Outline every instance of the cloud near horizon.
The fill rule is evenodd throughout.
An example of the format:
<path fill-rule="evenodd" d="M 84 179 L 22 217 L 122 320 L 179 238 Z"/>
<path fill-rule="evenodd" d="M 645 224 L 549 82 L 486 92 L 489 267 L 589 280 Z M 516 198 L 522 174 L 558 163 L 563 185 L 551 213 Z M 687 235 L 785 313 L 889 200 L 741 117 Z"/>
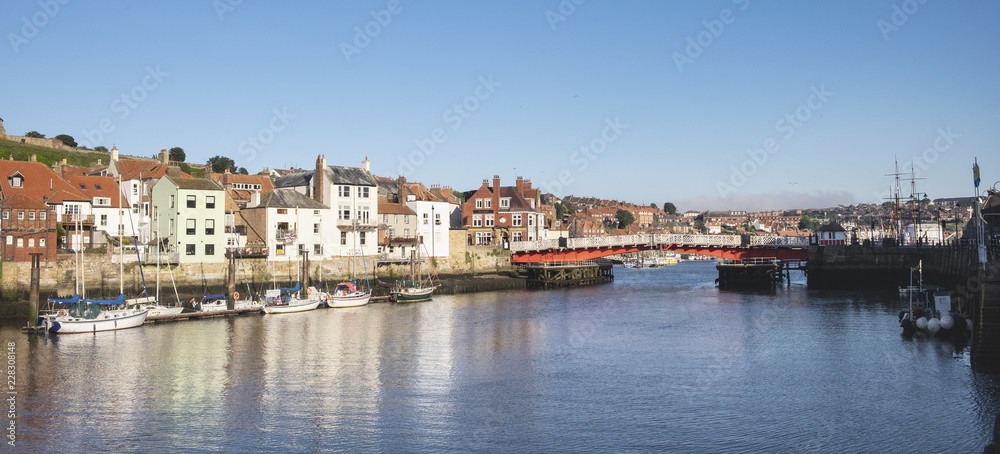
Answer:
<path fill-rule="evenodd" d="M 681 212 L 690 210 L 701 211 L 711 210 L 716 211 L 734 210 L 759 211 L 822 208 L 827 208 L 839 205 L 850 205 L 856 203 L 854 195 L 846 191 L 819 191 L 812 193 L 796 193 L 785 191 L 784 192 L 765 194 L 741 194 L 724 198 L 716 196 L 701 196 L 679 201 L 675 204 Z"/>

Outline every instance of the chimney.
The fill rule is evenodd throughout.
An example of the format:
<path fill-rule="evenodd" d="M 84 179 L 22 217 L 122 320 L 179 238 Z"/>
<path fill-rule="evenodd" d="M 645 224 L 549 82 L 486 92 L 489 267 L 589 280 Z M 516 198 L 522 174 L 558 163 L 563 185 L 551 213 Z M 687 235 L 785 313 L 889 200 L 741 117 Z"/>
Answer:
<path fill-rule="evenodd" d="M 160 153 L 159 154 L 159 162 L 162 164 L 168 164 L 169 160 L 169 155 L 166 149 L 161 149 Z"/>
<path fill-rule="evenodd" d="M 117 162 L 119 159 L 119 151 L 114 144 L 110 152 L 110 157 L 109 164 L 112 163 Z"/>
<path fill-rule="evenodd" d="M 493 178 L 492 203 L 492 210 L 499 210 L 500 184 L 500 178 L 498 174 L 495 174 Z"/>
<path fill-rule="evenodd" d="M 257 206 L 260 205 L 260 191 L 251 191 L 250 196 L 250 200 L 247 206 L 247 208 L 252 208 Z"/>
<path fill-rule="evenodd" d="M 167 176 L 176 177 L 180 177 L 180 168 L 175 166 L 168 166 L 168 167 L 166 172 Z M 162 157 L 162 152 L 161 155 Z"/>
<path fill-rule="evenodd" d="M 516 179 L 515 188 L 516 186 L 517 191 L 523 195 L 524 191 L 524 187 L 523 183 L 524 183 L 523 177 L 519 176 Z"/>
<path fill-rule="evenodd" d="M 32 154 L 29 159 L 29 162 L 37 162 L 37 158 L 35 154 Z"/>
<path fill-rule="evenodd" d="M 369 162 L 367 155 L 364 160 L 362 162 L 362 168 L 365 172 L 370 173 L 370 160 Z"/>
<path fill-rule="evenodd" d="M 398 186 L 396 195 L 397 199 L 397 203 L 404 204 L 406 200 L 406 187 L 405 189 L 406 180 L 404 176 L 399 176 L 397 179 Z"/>
<path fill-rule="evenodd" d="M 325 171 L 327 167 L 325 157 L 325 155 L 318 155 L 316 162 L 316 166 L 313 179 L 313 198 L 318 202 L 325 205 L 324 196 L 326 184 Z"/>
<path fill-rule="evenodd" d="M 488 179 L 483 179 L 483 182 L 482 187 L 487 187 L 489 186 L 489 182 Z"/>

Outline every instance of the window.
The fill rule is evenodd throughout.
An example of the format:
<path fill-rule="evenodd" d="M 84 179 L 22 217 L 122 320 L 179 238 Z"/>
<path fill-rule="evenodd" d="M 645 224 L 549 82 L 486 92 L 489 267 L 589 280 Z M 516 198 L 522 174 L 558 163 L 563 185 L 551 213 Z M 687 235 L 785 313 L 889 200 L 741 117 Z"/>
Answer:
<path fill-rule="evenodd" d="M 187 203 L 187 208 L 195 208 L 196 206 L 196 196 L 194 195 L 189 195 L 186 197 Z"/>
<path fill-rule="evenodd" d="M 86 190 L 86 187 L 84 183 L 80 183 L 79 185 L 81 190 Z"/>
<path fill-rule="evenodd" d="M 369 198 L 369 192 L 370 188 L 368 187 L 359 187 L 358 189 L 358 193 L 359 197 L 364 198 Z"/>
<path fill-rule="evenodd" d="M 409 224 L 410 222 L 410 216 L 404 214 L 404 224 Z"/>
<path fill-rule="evenodd" d="M 338 195 L 341 197 L 350 197 L 350 186 L 338 186 Z"/>
<path fill-rule="evenodd" d="M 205 222 L 205 234 L 208 235 L 214 235 L 215 220 L 213 219 L 206 219 Z"/>
<path fill-rule="evenodd" d="M 441 225 L 441 214 L 439 213 L 435 213 L 435 225 Z"/>
<path fill-rule="evenodd" d="M 39 247 L 44 247 L 46 246 L 46 242 L 45 238 L 40 238 L 39 241 Z"/>
<path fill-rule="evenodd" d="M 34 238 L 29 238 L 28 242 L 28 246 L 29 248 L 33 248 L 35 246 L 35 242 Z"/>
<path fill-rule="evenodd" d="M 533 226 L 534 224 L 534 217 L 530 215 L 528 216 L 529 226 Z"/>
<path fill-rule="evenodd" d="M 111 200 L 110 198 L 102 197 L 95 197 L 94 200 L 94 205 L 99 206 L 110 206 L 111 204 Z"/>
<path fill-rule="evenodd" d="M 513 232 L 512 239 L 513 237 L 513 241 L 522 241 L 522 232 Z"/>
<path fill-rule="evenodd" d="M 314 244 L 313 250 L 313 254 L 319 256 L 317 255 L 322 255 L 322 245 L 320 244 Z"/>
<path fill-rule="evenodd" d="M 196 249 L 196 245 L 194 244 L 186 244 L 186 255 L 195 255 Z"/>
<path fill-rule="evenodd" d="M 276 255 L 285 255 L 285 245 L 280 243 L 276 245 L 276 249 L 275 251 Z"/>
<path fill-rule="evenodd" d="M 388 214 L 383 214 L 383 218 L 382 223 L 387 224 L 389 222 L 388 219 Z"/>
<path fill-rule="evenodd" d="M 277 214 L 287 214 L 287 211 L 289 211 L 285 208 L 278 208 L 277 210 Z"/>
<path fill-rule="evenodd" d="M 485 208 L 490 209 L 488 208 L 492 208 L 492 199 L 485 199 Z"/>
<path fill-rule="evenodd" d="M 492 232 L 476 232 L 476 245 L 488 245 L 492 244 Z"/>
<path fill-rule="evenodd" d="M 107 224 L 108 218 L 106 214 L 102 214 L 100 218 L 100 225 L 103 226 L 107 226 Z"/>
<path fill-rule="evenodd" d="M 350 214 L 350 206 L 348 205 L 340 205 L 340 207 L 338 211 L 338 218 L 341 220 L 349 220 L 351 219 Z"/>
<path fill-rule="evenodd" d="M 492 214 L 486 214 L 485 217 L 485 225 L 486 227 L 490 227 L 494 226 L 494 215 Z"/>
<path fill-rule="evenodd" d="M 214 255 L 214 244 L 206 244 L 205 247 L 205 255 Z"/>
<path fill-rule="evenodd" d="M 138 184 L 134 183 L 132 185 L 132 189 L 133 195 L 137 195 L 138 193 Z"/>
<path fill-rule="evenodd" d="M 16 246 L 19 247 L 23 247 L 23 240 L 22 238 L 18 238 L 16 241 Z"/>
<path fill-rule="evenodd" d="M 314 227 L 313 232 L 315 234 L 319 234 L 320 232 L 320 224 L 318 223 L 314 223 Z"/>
<path fill-rule="evenodd" d="M 429 223 L 429 217 L 428 213 L 423 213 L 423 224 L 426 225 Z"/>
<path fill-rule="evenodd" d="M 364 206 L 366 207 L 362 207 L 362 209 L 359 213 L 359 218 L 360 222 L 364 224 L 368 224 L 370 219 L 370 210 L 368 206 Z"/>
<path fill-rule="evenodd" d="M 509 208 L 510 204 L 510 199 L 508 198 L 504 198 L 500 199 L 500 207 L 503 208 Z"/>
<path fill-rule="evenodd" d="M 187 219 L 186 222 L 186 234 L 189 235 L 195 235 L 196 233 L 196 220 L 194 219 Z"/>
<path fill-rule="evenodd" d="M 28 220 L 33 221 L 35 220 L 36 216 L 36 212 L 34 211 L 29 211 L 28 214 Z"/>
<path fill-rule="evenodd" d="M 301 256 L 305 254 L 306 250 L 306 245 L 304 244 L 298 244 L 298 254 Z"/>
<path fill-rule="evenodd" d="M 366 244 L 366 232 L 359 232 L 359 244 L 363 246 L 364 245 Z"/>
<path fill-rule="evenodd" d="M 118 235 L 124 235 L 124 226 L 123 224 L 119 224 L 118 227 Z"/>
<path fill-rule="evenodd" d="M 482 225 L 482 215 L 476 214 L 474 215 L 473 216 L 473 227 L 481 227 Z"/>
<path fill-rule="evenodd" d="M 342 231 L 340 237 L 341 245 L 346 245 L 347 243 L 347 233 Z"/>
<path fill-rule="evenodd" d="M 169 202 L 169 206 L 171 209 L 175 208 L 175 197 L 174 195 L 170 195 Z"/>
<path fill-rule="evenodd" d="M 410 229 L 406 228 L 408 229 L 404 229 L 404 238 L 409 238 L 410 236 Z"/>
<path fill-rule="evenodd" d="M 24 211 L 20 211 L 20 209 L 17 213 L 17 219 L 20 220 L 24 220 Z"/>
<path fill-rule="evenodd" d="M 40 220 L 46 220 L 47 218 L 47 211 L 41 211 L 39 217 Z"/>
<path fill-rule="evenodd" d="M 206 208 L 211 209 L 215 208 L 215 196 L 206 196 Z"/>
<path fill-rule="evenodd" d="M 9 236 L 6 236 L 6 244 L 8 245 L 12 245 L 13 243 L 13 238 L 11 235 L 7 235 Z"/>
<path fill-rule="evenodd" d="M 95 184 L 95 189 L 100 190 L 102 190 L 102 185 L 100 184 Z"/>
<path fill-rule="evenodd" d="M 2 219 L 4 220 L 8 220 L 9 218 L 9 210 L 3 210 L 2 215 Z"/>
<path fill-rule="evenodd" d="M 134 203 L 132 207 L 132 212 L 137 214 L 139 212 L 139 208 L 138 203 Z"/>
<path fill-rule="evenodd" d="M 512 219 L 512 226 L 521 226 L 522 224 L 522 215 L 520 214 L 513 214 L 511 215 Z"/>
<path fill-rule="evenodd" d="M 18 188 L 22 187 L 22 183 L 23 179 L 21 175 L 16 175 L 12 177 L 11 178 L 11 187 Z"/>
<path fill-rule="evenodd" d="M 483 207 L 483 199 L 476 199 L 476 204 L 475 204 L 477 209 L 482 209 Z"/>

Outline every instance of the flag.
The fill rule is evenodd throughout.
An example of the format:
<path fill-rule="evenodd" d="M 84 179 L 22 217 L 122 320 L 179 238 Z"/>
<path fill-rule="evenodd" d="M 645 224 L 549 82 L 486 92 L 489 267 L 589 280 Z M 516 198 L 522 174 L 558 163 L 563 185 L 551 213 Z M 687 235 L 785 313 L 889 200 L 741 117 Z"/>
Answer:
<path fill-rule="evenodd" d="M 977 162 L 974 162 L 973 170 L 974 174 L 974 184 L 976 188 L 978 188 L 980 183 L 980 169 Z"/>

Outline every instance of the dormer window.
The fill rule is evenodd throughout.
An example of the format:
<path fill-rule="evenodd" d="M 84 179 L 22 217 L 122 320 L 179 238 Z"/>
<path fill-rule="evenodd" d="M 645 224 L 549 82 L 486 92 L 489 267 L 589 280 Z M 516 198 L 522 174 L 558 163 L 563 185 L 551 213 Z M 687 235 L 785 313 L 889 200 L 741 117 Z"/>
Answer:
<path fill-rule="evenodd" d="M 23 185 L 23 176 L 18 173 L 16 173 L 16 174 L 10 177 L 10 184 L 12 188 L 21 188 Z"/>

